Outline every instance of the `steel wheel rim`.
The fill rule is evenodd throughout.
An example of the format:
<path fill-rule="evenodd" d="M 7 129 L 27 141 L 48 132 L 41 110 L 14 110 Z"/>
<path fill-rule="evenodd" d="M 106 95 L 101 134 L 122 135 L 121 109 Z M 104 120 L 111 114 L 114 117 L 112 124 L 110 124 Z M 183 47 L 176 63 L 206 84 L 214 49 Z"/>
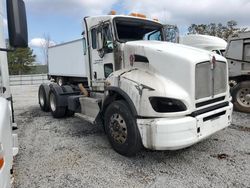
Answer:
<path fill-rule="evenodd" d="M 45 102 L 42 90 L 40 90 L 39 93 L 39 101 L 42 107 L 43 105 L 44 107 Z"/>
<path fill-rule="evenodd" d="M 112 137 L 116 143 L 123 144 L 126 142 L 127 138 L 127 128 L 126 123 L 124 119 L 121 115 L 116 113 L 111 116 L 109 125 L 110 129 L 110 132 Z"/>
<path fill-rule="evenodd" d="M 51 92 L 50 99 L 50 107 L 52 111 L 55 111 L 56 109 L 56 102 L 55 95 L 52 93 Z"/>
<path fill-rule="evenodd" d="M 243 88 L 239 90 L 236 97 L 237 98 L 237 102 L 242 106 L 249 108 L 250 106 L 250 88 Z"/>

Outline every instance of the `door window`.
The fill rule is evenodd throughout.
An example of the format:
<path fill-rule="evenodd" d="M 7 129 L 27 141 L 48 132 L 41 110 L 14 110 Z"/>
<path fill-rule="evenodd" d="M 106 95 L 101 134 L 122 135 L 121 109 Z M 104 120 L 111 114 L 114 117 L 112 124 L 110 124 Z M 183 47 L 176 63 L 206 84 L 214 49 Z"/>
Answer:
<path fill-rule="evenodd" d="M 107 64 L 105 64 L 104 67 L 104 73 L 106 79 L 113 71 L 113 64 L 111 63 Z"/>

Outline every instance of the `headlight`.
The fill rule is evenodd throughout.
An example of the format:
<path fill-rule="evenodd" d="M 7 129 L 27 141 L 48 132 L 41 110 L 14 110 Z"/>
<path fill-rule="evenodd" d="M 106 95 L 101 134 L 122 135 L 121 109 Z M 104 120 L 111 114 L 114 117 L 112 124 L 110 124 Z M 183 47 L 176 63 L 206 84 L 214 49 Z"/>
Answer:
<path fill-rule="evenodd" d="M 163 113 L 175 112 L 179 112 L 187 110 L 187 108 L 183 102 L 179 100 L 175 99 L 160 97 L 149 97 L 149 100 L 152 106 L 152 107 L 156 112 Z"/>

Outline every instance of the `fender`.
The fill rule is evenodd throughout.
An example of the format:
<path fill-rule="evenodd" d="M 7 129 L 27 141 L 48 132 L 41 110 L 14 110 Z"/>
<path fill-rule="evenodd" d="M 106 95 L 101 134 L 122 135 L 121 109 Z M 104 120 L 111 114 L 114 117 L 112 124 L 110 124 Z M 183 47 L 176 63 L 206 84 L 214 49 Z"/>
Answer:
<path fill-rule="evenodd" d="M 102 112 L 103 112 L 110 102 L 114 101 L 117 97 L 120 97 L 115 95 L 115 94 L 119 94 L 128 104 L 133 115 L 136 117 L 138 116 L 138 114 L 133 102 L 129 96 L 128 96 L 126 92 L 125 92 L 120 88 L 112 86 L 110 86 L 106 88 L 105 91 L 111 91 L 115 93 L 114 95 L 109 95 L 105 98 L 102 108 Z"/>

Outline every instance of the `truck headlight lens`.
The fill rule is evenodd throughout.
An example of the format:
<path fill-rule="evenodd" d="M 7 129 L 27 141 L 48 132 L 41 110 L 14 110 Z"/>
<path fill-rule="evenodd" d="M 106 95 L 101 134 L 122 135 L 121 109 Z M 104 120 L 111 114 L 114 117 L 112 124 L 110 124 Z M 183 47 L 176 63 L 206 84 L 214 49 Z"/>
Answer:
<path fill-rule="evenodd" d="M 160 97 L 149 97 L 149 100 L 151 104 L 153 109 L 157 112 L 161 113 L 178 112 L 184 111 L 188 109 L 187 108 L 185 104 L 182 101 L 175 99 Z"/>

